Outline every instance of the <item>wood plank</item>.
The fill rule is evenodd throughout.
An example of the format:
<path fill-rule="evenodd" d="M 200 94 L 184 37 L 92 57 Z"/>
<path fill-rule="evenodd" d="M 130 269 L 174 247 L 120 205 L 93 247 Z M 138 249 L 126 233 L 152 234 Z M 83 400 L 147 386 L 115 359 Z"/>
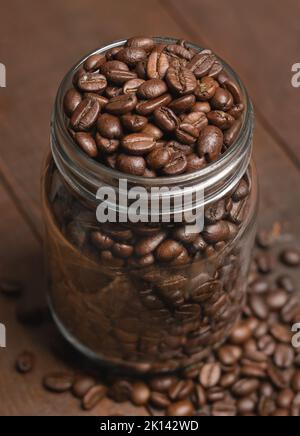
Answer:
<path fill-rule="evenodd" d="M 163 8 L 158 1 L 133 0 L 108 2 L 96 0 L 66 0 L 62 2 L 55 0 L 46 4 L 32 0 L 30 11 L 24 1 L 19 6 L 19 16 L 15 16 L 14 4 L 8 4 L 1 14 L 0 32 L 11 36 L 5 40 L 4 62 L 8 64 L 9 80 L 4 100 L 2 90 L 0 95 L 1 155 L 3 166 L 7 169 L 5 181 L 10 190 L 5 192 L 3 184 L 0 188 L 0 208 L 1 212 L 0 231 L 0 275 L 16 277 L 27 284 L 27 295 L 21 306 L 41 299 L 43 291 L 43 279 L 40 246 L 34 238 L 32 230 L 24 221 L 25 208 L 16 210 L 18 198 L 23 198 L 24 204 L 39 206 L 39 167 L 48 144 L 48 128 L 51 106 L 58 83 L 67 68 L 83 54 L 109 40 L 125 37 L 129 34 L 163 34 L 201 41 L 199 32 L 193 34 L 174 18 L 171 9 Z M 7 324 L 8 338 L 8 348 L 0 351 L 0 399 L 0 415 L 81 415 L 78 402 L 69 395 L 55 396 L 43 391 L 40 378 L 48 371 L 74 368 L 68 359 L 64 359 L 65 346 L 50 322 L 39 329 L 25 328 L 16 322 L 14 302 L 1 298 L 0 311 L 0 322 Z M 261 224 L 267 226 L 276 221 L 282 222 L 286 230 L 299 238 L 300 233 L 299 174 L 281 147 L 259 121 L 256 127 L 256 154 L 261 186 Z M 24 378 L 13 371 L 15 356 L 24 349 L 33 350 L 37 355 L 36 370 Z M 90 414 L 101 416 L 117 413 L 136 415 L 145 412 L 128 405 L 113 405 L 109 402 L 104 402 Z M 132 11 L 143 11 L 148 20 L 137 20 Z M 43 30 L 38 37 L 33 31 L 37 22 Z M 33 224 L 35 219 L 29 213 L 26 218 Z M 35 121 L 32 113 L 34 108 L 38 108 Z M 12 33 L 11 22 L 16 23 Z M 19 68 L 14 68 L 18 58 Z"/>
<path fill-rule="evenodd" d="M 274 136 L 286 149 L 294 162 L 300 166 L 299 118 L 300 98 L 300 88 L 294 89 L 291 84 L 292 73 L 291 68 L 293 64 L 300 62 L 299 46 L 300 30 L 299 24 L 300 4 L 299 0 L 286 0 L 285 3 L 272 0 L 253 0 L 248 5 L 238 0 L 221 1 L 217 0 L 189 0 L 182 2 L 175 0 L 162 0 L 162 2 L 175 20 L 190 36 L 196 42 L 202 42 L 205 46 L 210 47 L 231 64 L 241 75 L 256 105 L 256 109 L 268 129 Z"/>

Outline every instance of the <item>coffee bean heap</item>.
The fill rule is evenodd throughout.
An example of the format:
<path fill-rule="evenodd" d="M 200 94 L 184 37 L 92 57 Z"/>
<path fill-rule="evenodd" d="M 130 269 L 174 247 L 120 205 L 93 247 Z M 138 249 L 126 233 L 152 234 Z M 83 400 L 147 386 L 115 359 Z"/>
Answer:
<path fill-rule="evenodd" d="M 147 37 L 133 37 L 126 42 L 125 46 L 116 47 L 104 53 L 91 55 L 75 74 L 73 80 L 74 87 L 67 92 L 64 98 L 64 109 L 69 121 L 69 131 L 78 145 L 87 155 L 111 168 L 115 168 L 124 173 L 145 177 L 174 176 L 199 170 L 217 159 L 236 139 L 240 130 L 245 107 L 241 89 L 225 72 L 221 63 L 210 50 L 196 51 L 184 41 L 180 41 L 176 44 L 160 44 Z"/>
<path fill-rule="evenodd" d="M 241 321 L 236 325 L 226 343 L 214 352 L 208 351 L 203 362 L 177 373 L 136 378 L 114 375 L 104 370 L 101 377 L 85 374 L 75 375 L 71 373 L 53 373 L 45 376 L 43 384 L 48 391 L 60 393 L 69 391 L 81 401 L 81 405 L 84 410 L 91 410 L 107 397 L 118 403 L 130 401 L 137 406 L 144 406 L 151 415 L 184 416 L 300 416 L 300 348 L 293 348 L 291 341 L 292 337 L 291 328 L 294 323 L 300 322 L 300 293 L 289 271 L 282 273 L 280 265 L 276 264 L 275 249 L 266 233 L 261 231 L 257 238 L 258 249 L 250 272 L 247 300 Z M 281 252 L 279 258 L 288 269 L 300 267 L 300 250 L 290 248 Z M 17 368 L 22 368 L 25 373 L 32 360 L 31 353 L 26 353 L 18 359 Z M 270 266 L 262 269 L 262 264 Z"/>

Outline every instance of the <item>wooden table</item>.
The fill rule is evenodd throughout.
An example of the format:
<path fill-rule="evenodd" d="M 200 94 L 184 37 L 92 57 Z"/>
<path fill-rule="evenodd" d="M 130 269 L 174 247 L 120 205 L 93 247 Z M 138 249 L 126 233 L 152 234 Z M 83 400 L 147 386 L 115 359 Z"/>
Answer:
<path fill-rule="evenodd" d="M 43 298 L 42 248 L 41 244 L 42 222 L 40 214 L 39 183 L 42 160 L 48 148 L 50 114 L 57 87 L 67 68 L 85 53 L 112 40 L 136 34 L 177 36 L 211 48 L 227 60 L 242 76 L 255 104 L 256 118 L 255 155 L 259 171 L 261 190 L 261 206 L 260 221 L 263 226 L 270 226 L 275 221 L 281 223 L 287 235 L 294 235 L 299 243 L 300 227 L 300 163 L 299 124 L 300 90 L 291 86 L 291 66 L 300 61 L 299 44 L 300 31 L 298 19 L 300 11 L 299 0 L 285 0 L 284 4 L 270 0 L 253 0 L 248 6 L 238 0 L 221 1 L 217 0 L 111 0 L 54 0 L 50 2 L 10 0 L 1 10 L 0 25 L 0 61 L 7 67 L 7 89 L 0 89 L 0 212 L 0 276 L 13 277 L 26 284 L 26 294 L 20 305 L 39 305 Z M 0 349 L 0 415 L 83 415 L 78 406 L 78 402 L 69 395 L 53 396 L 42 389 L 41 380 L 44 372 L 71 367 L 65 358 L 60 340 L 51 323 L 39 328 L 23 327 L 16 320 L 16 304 L 1 297 L 0 320 L 7 328 L 7 349 Z M 36 370 L 28 376 L 21 376 L 14 371 L 15 358 L 22 349 L 33 350 L 37 355 Z M 110 415 L 117 412 L 131 415 L 144 414 L 144 409 L 135 409 L 130 405 L 116 406 L 107 401 L 93 411 L 91 415 Z"/>

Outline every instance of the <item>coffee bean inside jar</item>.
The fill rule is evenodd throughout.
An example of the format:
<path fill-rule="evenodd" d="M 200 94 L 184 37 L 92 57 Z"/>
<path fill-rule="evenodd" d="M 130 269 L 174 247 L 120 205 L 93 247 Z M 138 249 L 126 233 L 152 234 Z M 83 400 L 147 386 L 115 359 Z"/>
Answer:
<path fill-rule="evenodd" d="M 51 137 L 52 153 L 46 163 L 43 181 L 47 255 L 49 268 L 49 300 L 54 319 L 66 338 L 83 353 L 95 359 L 139 372 L 168 372 L 193 365 L 201 361 L 211 349 L 220 346 L 230 334 L 241 313 L 245 298 L 247 274 L 251 259 L 257 208 L 257 186 L 255 169 L 251 161 L 253 118 L 251 102 L 237 75 L 213 53 L 186 42 L 159 38 L 135 37 L 102 48 L 85 59 L 67 74 L 59 90 L 54 110 Z M 174 197 L 187 188 L 204 192 L 196 207 L 202 211 L 203 225 L 191 231 L 187 220 L 176 221 L 175 206 L 171 205 L 169 221 L 163 218 L 160 209 L 155 210 L 155 219 L 144 222 L 98 222 L 96 192 L 104 185 L 117 193 L 120 179 L 126 179 L 130 187 L 175 189 Z"/>

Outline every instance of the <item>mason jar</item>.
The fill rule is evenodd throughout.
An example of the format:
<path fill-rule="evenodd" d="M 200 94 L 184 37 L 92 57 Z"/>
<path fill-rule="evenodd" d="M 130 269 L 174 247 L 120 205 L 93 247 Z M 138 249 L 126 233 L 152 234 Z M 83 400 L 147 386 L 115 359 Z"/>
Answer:
<path fill-rule="evenodd" d="M 88 57 L 84 57 L 65 77 L 58 91 L 51 123 L 51 151 L 45 163 L 42 182 L 45 231 L 45 249 L 48 268 L 48 301 L 54 320 L 62 334 L 75 348 L 94 361 L 141 373 L 153 373 L 173 371 L 197 364 L 225 341 L 241 314 L 246 295 L 247 279 L 256 226 L 257 208 L 257 177 L 252 157 L 253 109 L 245 88 L 234 71 L 224 62 L 226 74 L 241 88 L 245 109 L 239 132 L 233 143 L 216 161 L 197 171 L 172 177 L 146 177 L 126 175 L 127 187 L 142 187 L 148 192 L 153 188 L 164 188 L 172 200 L 180 198 L 186 190 L 201 193 L 196 202 L 182 203 L 182 208 L 202 210 L 203 225 L 195 232 L 186 231 L 190 223 L 175 221 L 173 208 L 169 221 L 164 220 L 162 211 L 156 210 L 154 222 L 98 222 L 99 188 L 110 189 L 120 198 L 120 179 L 124 179 L 124 174 L 91 159 L 78 148 L 68 130 L 68 122 L 63 110 L 64 95 L 72 85 L 72 79 Z M 97 50 L 96 54 L 124 45 L 125 41 L 118 41 Z M 156 193 L 156 200 L 160 201 L 164 194 Z M 157 38 L 161 42 L 169 42 L 174 40 Z M 199 51 L 199 47 L 189 44 L 192 49 Z M 118 208 L 117 204 L 109 204 L 111 208 Z"/>

